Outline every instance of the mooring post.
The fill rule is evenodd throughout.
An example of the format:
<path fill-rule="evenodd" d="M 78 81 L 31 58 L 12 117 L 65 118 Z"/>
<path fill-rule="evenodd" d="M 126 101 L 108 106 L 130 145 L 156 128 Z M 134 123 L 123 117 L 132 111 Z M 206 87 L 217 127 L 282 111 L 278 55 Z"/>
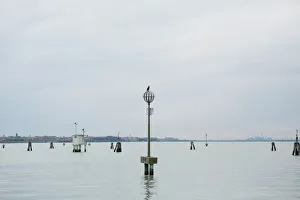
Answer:
<path fill-rule="evenodd" d="M 275 142 L 272 142 L 271 145 L 271 151 L 276 151 L 276 149 Z"/>
<path fill-rule="evenodd" d="M 27 151 L 32 151 L 32 142 L 30 141 L 29 140 L 28 145 Z"/>
<path fill-rule="evenodd" d="M 147 146 L 147 157 L 141 157 L 141 163 L 144 163 L 145 171 L 144 175 L 148 175 L 150 169 L 150 175 L 154 175 L 154 169 L 153 165 L 156 164 L 157 164 L 157 157 L 151 157 L 151 153 L 150 144 L 151 140 L 150 131 L 150 115 L 154 114 L 153 113 L 153 108 L 150 107 L 150 105 L 153 101 L 155 96 L 154 97 L 154 93 L 150 91 L 150 87 L 149 85 L 146 91 L 143 96 L 144 100 L 148 105 L 147 110 L 148 123 Z M 150 168 L 149 170 L 149 166 L 150 164 Z"/>
<path fill-rule="evenodd" d="M 114 145 L 113 142 L 111 142 L 110 149 L 114 149 Z"/>
<path fill-rule="evenodd" d="M 205 144 L 206 148 L 208 145 L 207 138 L 207 134 L 206 132 L 205 137 L 206 142 Z"/>
<path fill-rule="evenodd" d="M 145 163 L 144 164 L 144 175 L 149 175 L 149 167 L 148 169 L 149 165 Z"/>
<path fill-rule="evenodd" d="M 150 175 L 154 175 L 154 169 L 153 164 L 150 164 Z"/>
<path fill-rule="evenodd" d="M 50 142 L 50 149 L 54 149 L 54 147 L 53 142 Z"/>
<path fill-rule="evenodd" d="M 122 152 L 121 143 L 119 142 L 117 142 L 115 146 L 114 152 L 118 152 L 116 153 Z"/>
<path fill-rule="evenodd" d="M 191 150 L 195 150 L 195 146 L 193 141 L 191 141 L 190 151 Z"/>
<path fill-rule="evenodd" d="M 294 144 L 293 151 L 292 155 L 297 156 L 299 156 L 300 150 L 300 143 L 298 141 L 298 128 L 296 131 L 296 142 Z"/>
<path fill-rule="evenodd" d="M 114 152 L 120 153 L 121 152 L 122 152 L 121 142 L 120 141 L 119 134 L 118 132 L 118 137 L 117 142 L 115 146 Z"/>

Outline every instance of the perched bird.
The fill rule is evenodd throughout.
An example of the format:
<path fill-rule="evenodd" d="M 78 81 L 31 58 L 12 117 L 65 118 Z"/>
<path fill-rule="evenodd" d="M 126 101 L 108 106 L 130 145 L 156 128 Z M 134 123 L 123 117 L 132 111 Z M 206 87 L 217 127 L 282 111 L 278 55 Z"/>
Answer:
<path fill-rule="evenodd" d="M 147 91 L 149 91 L 150 87 L 149 85 L 147 88 Z"/>

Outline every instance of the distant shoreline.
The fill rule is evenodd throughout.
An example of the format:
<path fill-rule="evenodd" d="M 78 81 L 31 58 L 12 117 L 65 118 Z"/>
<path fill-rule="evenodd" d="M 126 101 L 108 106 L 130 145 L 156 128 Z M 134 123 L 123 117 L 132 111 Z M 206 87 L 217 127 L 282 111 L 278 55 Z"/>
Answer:
<path fill-rule="evenodd" d="M 209 140 L 206 142 L 211 143 L 252 143 L 259 143 L 278 142 L 296 142 L 293 140 L 260 140 L 262 141 L 256 140 L 255 141 L 249 140 Z M 203 140 L 179 140 L 175 141 L 152 141 L 150 142 L 167 143 L 188 143 L 192 141 L 195 142 L 204 143 L 207 141 Z M 0 143 L 14 144 L 27 143 L 29 142 L 27 141 L 0 141 Z M 104 143 L 115 142 L 117 141 L 90 141 L 90 143 Z M 130 143 L 144 143 L 148 141 L 123 141 L 121 142 Z M 32 143 L 49 143 L 52 141 L 44 141 L 46 142 L 38 141 L 32 141 Z M 58 141 L 53 141 L 56 143 L 72 143 L 72 141 L 64 141 L 66 142 Z"/>

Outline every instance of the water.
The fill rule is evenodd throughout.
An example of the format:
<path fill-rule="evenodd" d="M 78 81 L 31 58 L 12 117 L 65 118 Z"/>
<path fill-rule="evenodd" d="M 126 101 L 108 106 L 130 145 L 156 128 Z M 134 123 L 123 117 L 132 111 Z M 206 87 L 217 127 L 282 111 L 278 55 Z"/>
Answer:
<path fill-rule="evenodd" d="M 118 154 L 111 151 L 109 143 L 92 143 L 87 153 L 72 153 L 72 144 L 55 144 L 55 150 L 48 149 L 50 144 L 33 144 L 33 152 L 26 152 L 27 144 L 7 144 L 5 149 L 0 149 L 0 200 L 45 200 L 50 199 L 65 200 L 98 199 L 139 200 L 145 199 L 162 200 L 170 199 L 175 200 L 192 199 L 214 200 L 254 200 L 280 199 L 291 200 L 300 199 L 300 157 L 292 156 L 293 143 L 276 143 L 278 152 L 270 152 L 271 143 L 212 143 L 206 148 L 203 143 L 195 143 L 197 151 L 189 151 L 189 143 L 152 143 L 152 154 L 158 157 L 158 163 L 155 167 L 155 175 L 151 178 L 143 176 L 143 166 L 140 162 L 140 156 L 146 155 L 146 143 L 122 143 L 123 152 Z"/>

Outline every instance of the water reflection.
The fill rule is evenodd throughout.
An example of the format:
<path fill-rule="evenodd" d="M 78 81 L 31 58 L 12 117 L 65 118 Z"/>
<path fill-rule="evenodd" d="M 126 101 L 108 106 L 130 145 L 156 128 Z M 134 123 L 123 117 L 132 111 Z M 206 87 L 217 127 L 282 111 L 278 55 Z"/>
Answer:
<path fill-rule="evenodd" d="M 143 179 L 143 184 L 145 191 L 144 196 L 145 194 L 145 200 L 149 200 L 153 198 L 152 197 L 156 195 L 155 190 L 157 182 L 155 177 L 153 176 L 144 176 Z"/>

